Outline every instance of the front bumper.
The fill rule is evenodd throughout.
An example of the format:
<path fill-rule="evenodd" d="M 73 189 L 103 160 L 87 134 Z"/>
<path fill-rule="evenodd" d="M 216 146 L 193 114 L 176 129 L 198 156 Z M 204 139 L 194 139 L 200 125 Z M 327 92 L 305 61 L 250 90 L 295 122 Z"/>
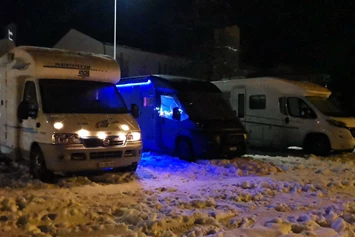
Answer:
<path fill-rule="evenodd" d="M 197 157 L 211 159 L 232 158 L 246 154 L 246 143 L 245 139 L 244 134 L 211 134 L 205 137 L 207 139 L 200 139 L 201 143 L 196 145 L 194 148 L 195 153 Z"/>
<path fill-rule="evenodd" d="M 75 145 L 62 145 L 40 144 L 46 163 L 48 170 L 58 172 L 98 171 L 114 168 L 126 167 L 137 164 L 141 160 L 142 146 L 142 142 L 137 142 L 133 143 L 128 143 L 124 146 L 100 147 L 88 148 L 81 144 Z"/>
<path fill-rule="evenodd" d="M 334 129 L 331 133 L 327 134 L 331 144 L 331 149 L 335 151 L 349 151 L 354 150 L 355 146 L 355 137 L 354 139 L 355 132 L 351 132 L 351 130 L 345 129 Z"/>

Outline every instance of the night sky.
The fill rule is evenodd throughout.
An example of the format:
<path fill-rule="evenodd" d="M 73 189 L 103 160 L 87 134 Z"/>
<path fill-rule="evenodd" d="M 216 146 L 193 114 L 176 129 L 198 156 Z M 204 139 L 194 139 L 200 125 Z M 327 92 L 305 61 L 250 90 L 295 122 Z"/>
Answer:
<path fill-rule="evenodd" d="M 236 24 L 240 27 L 241 35 L 241 58 L 244 63 L 263 68 L 272 67 L 279 64 L 284 64 L 315 71 L 330 73 L 337 86 L 344 85 L 345 81 L 353 86 L 344 86 L 344 90 L 350 93 L 355 87 L 355 15 L 355 1 L 349 0 L 332 1 L 328 0 L 318 1 L 305 1 L 225 0 L 197 0 L 193 1 L 181 0 L 118 0 L 118 43 L 151 51 L 186 56 L 190 56 L 194 53 L 196 48 L 212 38 L 211 29 Z M 75 28 L 100 40 L 108 42 L 113 42 L 113 0 L 74 0 L 68 1 L 40 0 L 2 0 L 3 5 L 0 9 L 0 27 L 4 27 L 7 23 L 14 22 L 18 25 L 18 33 L 17 44 L 25 44 L 51 47 L 71 28 Z M 196 7 L 193 3 L 199 3 Z"/>

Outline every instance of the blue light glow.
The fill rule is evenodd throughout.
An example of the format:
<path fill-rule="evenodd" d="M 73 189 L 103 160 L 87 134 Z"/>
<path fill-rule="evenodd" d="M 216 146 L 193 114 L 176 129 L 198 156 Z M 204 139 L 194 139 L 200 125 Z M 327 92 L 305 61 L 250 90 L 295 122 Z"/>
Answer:
<path fill-rule="evenodd" d="M 113 168 L 103 168 L 102 170 L 106 171 L 113 170 Z"/>
<path fill-rule="evenodd" d="M 145 82 L 132 83 L 122 84 L 117 85 L 115 86 L 119 88 L 122 87 L 136 86 L 141 85 L 147 85 L 151 84 L 151 80 L 149 80 Z"/>

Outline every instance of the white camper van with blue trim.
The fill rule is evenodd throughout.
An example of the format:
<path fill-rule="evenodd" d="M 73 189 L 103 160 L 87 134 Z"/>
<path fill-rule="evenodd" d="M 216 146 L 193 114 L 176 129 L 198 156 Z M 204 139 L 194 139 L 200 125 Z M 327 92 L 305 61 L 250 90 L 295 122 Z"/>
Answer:
<path fill-rule="evenodd" d="M 279 78 L 264 77 L 266 78 L 257 78 L 237 79 L 218 81 L 213 82 L 223 92 L 226 99 L 228 100 L 242 122 L 245 126 L 248 133 L 250 145 L 254 147 L 265 147 L 282 149 L 292 147 L 301 147 L 307 152 L 319 155 L 327 155 L 332 150 L 349 151 L 353 151 L 355 144 L 355 118 L 349 117 L 343 112 L 329 99 L 331 92 L 326 88 L 310 82 L 305 82 L 286 80 Z"/>
<path fill-rule="evenodd" d="M 29 161 L 31 173 L 35 178 L 48 179 L 55 172 L 70 172 L 108 170 L 123 167 L 128 167 L 132 170 L 136 169 L 141 157 L 142 146 L 140 129 L 133 116 L 138 116 L 137 107 L 133 105 L 130 114 L 124 102 L 115 85 L 120 79 L 120 68 L 116 61 L 110 57 L 81 52 L 26 46 L 21 46 L 12 49 L 0 58 L 0 142 L 1 152 L 13 158 L 23 158 Z"/>

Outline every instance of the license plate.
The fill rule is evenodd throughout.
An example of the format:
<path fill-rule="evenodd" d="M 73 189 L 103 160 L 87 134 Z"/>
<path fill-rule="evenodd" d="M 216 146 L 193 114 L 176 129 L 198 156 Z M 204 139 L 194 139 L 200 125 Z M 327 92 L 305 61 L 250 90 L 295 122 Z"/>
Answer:
<path fill-rule="evenodd" d="M 229 150 L 232 151 L 236 151 L 237 149 L 237 147 L 230 147 Z"/>
<path fill-rule="evenodd" d="M 114 162 L 101 162 L 98 164 L 100 168 L 109 168 L 114 166 Z"/>

